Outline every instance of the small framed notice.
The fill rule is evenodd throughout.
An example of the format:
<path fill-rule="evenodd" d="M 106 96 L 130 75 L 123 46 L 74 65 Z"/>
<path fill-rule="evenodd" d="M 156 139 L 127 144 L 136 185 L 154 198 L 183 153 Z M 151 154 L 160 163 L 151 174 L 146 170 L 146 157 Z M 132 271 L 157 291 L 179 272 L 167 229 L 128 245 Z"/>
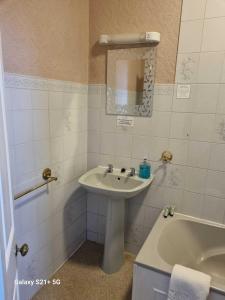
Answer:
<path fill-rule="evenodd" d="M 182 84 L 184 85 L 177 85 L 177 93 L 176 98 L 184 99 L 188 99 L 190 98 L 191 86 L 192 85 L 186 85 Z"/>
<path fill-rule="evenodd" d="M 117 127 L 124 127 L 122 126 L 129 127 L 133 127 L 134 125 L 134 117 L 126 116 L 117 116 Z"/>

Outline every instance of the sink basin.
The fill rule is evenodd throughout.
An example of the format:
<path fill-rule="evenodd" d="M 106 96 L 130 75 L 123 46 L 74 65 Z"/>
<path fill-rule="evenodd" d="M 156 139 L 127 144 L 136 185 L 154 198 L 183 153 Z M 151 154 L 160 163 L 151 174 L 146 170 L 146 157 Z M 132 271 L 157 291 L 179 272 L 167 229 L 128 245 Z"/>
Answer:
<path fill-rule="evenodd" d="M 128 173 L 121 173 L 119 169 L 114 169 L 112 173 L 106 173 L 106 167 L 99 166 L 99 167 L 93 169 L 89 171 L 79 178 L 79 182 L 84 188 L 91 192 L 102 194 L 106 196 L 109 196 L 114 198 L 125 199 L 131 198 L 135 196 L 146 188 L 151 183 L 153 178 L 143 179 L 137 176 L 128 177 Z"/>
<path fill-rule="evenodd" d="M 124 261 L 124 229 L 125 207 L 125 200 L 135 196 L 145 189 L 151 184 L 153 177 L 147 179 L 143 179 L 137 176 L 128 176 L 128 172 L 121 173 L 119 169 L 114 168 L 112 173 L 106 173 L 107 167 L 99 166 L 83 174 L 79 180 L 80 185 L 88 191 L 96 194 L 107 196 L 107 207 L 106 226 L 105 235 L 104 254 L 102 267 L 103 271 L 110 274 L 119 271 Z"/>

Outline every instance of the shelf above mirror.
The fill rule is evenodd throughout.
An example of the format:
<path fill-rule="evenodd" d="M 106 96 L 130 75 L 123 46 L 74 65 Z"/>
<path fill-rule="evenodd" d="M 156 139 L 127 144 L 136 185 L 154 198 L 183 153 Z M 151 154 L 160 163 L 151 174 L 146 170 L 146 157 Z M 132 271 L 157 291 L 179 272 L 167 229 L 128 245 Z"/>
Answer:
<path fill-rule="evenodd" d="M 147 44 L 149 43 L 154 44 L 158 44 L 160 41 L 160 33 L 158 32 L 144 32 L 142 33 L 138 33 L 118 34 L 110 35 L 104 34 L 100 35 L 99 42 L 100 45 L 116 45 L 141 44 Z"/>

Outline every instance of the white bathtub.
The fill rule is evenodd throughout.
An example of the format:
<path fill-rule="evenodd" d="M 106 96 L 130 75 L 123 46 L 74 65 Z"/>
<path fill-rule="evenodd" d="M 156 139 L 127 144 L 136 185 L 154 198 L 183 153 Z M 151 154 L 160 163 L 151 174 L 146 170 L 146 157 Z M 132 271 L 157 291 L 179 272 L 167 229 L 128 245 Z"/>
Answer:
<path fill-rule="evenodd" d="M 225 300 L 225 225 L 215 223 L 176 213 L 173 217 L 164 218 L 161 213 L 151 232 L 147 238 L 135 261 L 134 272 L 134 284 L 133 299 L 137 300 L 146 299 L 165 299 L 168 291 L 170 275 L 174 264 L 180 264 L 206 273 L 212 276 L 210 299 L 221 299 Z M 142 277 L 142 282 L 139 287 L 142 291 L 143 296 L 139 295 L 135 296 L 138 292 L 138 275 Z M 145 298 L 144 287 L 144 280 L 148 286 L 146 293 L 150 294 L 150 288 L 153 292 L 152 296 Z M 162 298 L 157 298 L 157 290 Z M 148 282 L 147 277 L 152 278 Z M 157 283 L 163 280 L 163 284 Z M 139 271 L 143 271 L 141 275 Z M 151 283 L 154 286 L 150 287 Z M 153 278 L 155 272 L 155 279 Z"/>

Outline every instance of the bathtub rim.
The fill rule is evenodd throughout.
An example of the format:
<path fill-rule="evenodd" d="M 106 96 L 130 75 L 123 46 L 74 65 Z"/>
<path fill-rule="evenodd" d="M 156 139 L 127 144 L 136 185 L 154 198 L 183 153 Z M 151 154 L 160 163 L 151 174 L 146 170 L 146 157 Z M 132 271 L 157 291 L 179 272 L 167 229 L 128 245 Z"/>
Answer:
<path fill-rule="evenodd" d="M 225 229 L 225 224 L 222 224 L 207 220 L 179 213 L 175 213 L 174 217 L 163 218 L 163 212 L 161 212 L 154 225 L 151 231 L 147 237 L 134 262 L 135 264 L 162 274 L 166 275 L 170 277 L 173 267 L 164 261 L 159 254 L 157 248 L 160 237 L 160 235 L 166 226 L 175 221 L 180 220 L 185 220 L 203 224 L 219 228 Z M 218 284 L 215 285 L 213 280 L 210 287 L 210 290 L 214 291 L 220 294 L 225 295 L 225 286 Z"/>

